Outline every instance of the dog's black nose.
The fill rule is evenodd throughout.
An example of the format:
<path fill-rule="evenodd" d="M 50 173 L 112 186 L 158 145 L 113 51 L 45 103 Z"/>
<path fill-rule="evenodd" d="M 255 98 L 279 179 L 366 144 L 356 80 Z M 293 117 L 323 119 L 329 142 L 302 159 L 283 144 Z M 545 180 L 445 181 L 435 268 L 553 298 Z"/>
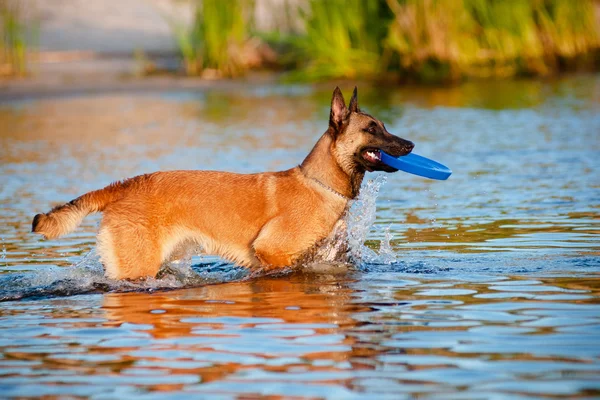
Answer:
<path fill-rule="evenodd" d="M 406 153 L 407 154 L 411 152 L 415 146 L 413 142 L 406 140 L 405 141 L 404 145 L 403 143 L 404 150 Z"/>

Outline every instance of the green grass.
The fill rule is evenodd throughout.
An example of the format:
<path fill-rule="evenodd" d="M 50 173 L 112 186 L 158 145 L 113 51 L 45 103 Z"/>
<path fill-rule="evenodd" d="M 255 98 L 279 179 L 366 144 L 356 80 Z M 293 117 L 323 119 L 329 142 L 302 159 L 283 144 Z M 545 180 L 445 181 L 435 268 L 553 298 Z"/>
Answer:
<path fill-rule="evenodd" d="M 223 77 L 233 77 L 241 75 L 245 70 L 243 54 L 245 42 L 250 38 L 249 31 L 252 23 L 251 18 L 254 5 L 251 0 L 196 0 L 193 25 L 188 29 L 177 23 L 171 23 L 181 55 L 185 64 L 186 74 L 191 75 L 199 75 L 210 70 Z"/>
<path fill-rule="evenodd" d="M 306 9 L 302 8 L 297 13 L 304 22 L 305 32 L 292 38 L 294 57 L 296 61 L 295 70 L 291 75 L 291 79 L 318 80 L 336 78 L 373 78 L 382 70 L 382 57 L 383 53 L 382 42 L 387 30 L 386 21 L 390 20 L 391 15 L 382 1 L 343 0 L 308 0 Z"/>
<path fill-rule="evenodd" d="M 27 61 L 28 39 L 28 29 L 23 19 L 23 11 L 18 2 L 5 0 L 0 0 L 0 75 L 24 76 L 28 71 Z"/>
<path fill-rule="evenodd" d="M 504 0 L 387 0 L 388 5 L 395 15 L 386 40 L 386 46 L 395 54 L 397 62 L 395 66 L 402 74 L 426 81 L 449 80 L 458 80 L 465 77 L 504 77 L 518 75 L 546 75 L 558 71 L 565 60 L 579 59 L 598 51 L 600 43 L 598 28 L 595 21 L 594 4 L 592 0 Z"/>
<path fill-rule="evenodd" d="M 404 80 L 427 82 L 459 81 L 468 78 L 494 78 L 521 75 L 547 75 L 583 66 L 598 68 L 600 41 L 597 17 L 600 5 L 593 0 L 319 0 L 289 1 L 282 21 L 277 21 L 275 31 L 258 33 L 254 30 L 252 19 L 255 4 L 250 0 L 196 0 L 194 25 L 189 29 L 175 26 L 174 30 L 188 75 L 204 75 L 207 70 L 216 71 L 217 76 L 232 77 L 240 75 L 252 67 L 248 60 L 247 44 L 259 36 L 275 49 L 279 66 L 288 70 L 287 79 L 311 81 L 334 79 L 377 79 L 392 75 Z"/>

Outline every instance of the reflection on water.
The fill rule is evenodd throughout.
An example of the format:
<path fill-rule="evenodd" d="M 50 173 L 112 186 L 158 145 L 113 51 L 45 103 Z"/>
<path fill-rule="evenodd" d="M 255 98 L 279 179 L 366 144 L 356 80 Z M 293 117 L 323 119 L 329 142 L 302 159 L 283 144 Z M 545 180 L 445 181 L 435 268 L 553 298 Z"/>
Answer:
<path fill-rule="evenodd" d="M 389 398 L 416 397 L 477 398 L 545 396 L 555 397 L 600 396 L 600 310 L 599 306 L 600 160 L 600 78 L 587 76 L 548 82 L 541 81 L 473 83 L 453 88 L 360 88 L 361 107 L 384 120 L 389 130 L 417 143 L 416 152 L 450 165 L 455 174 L 446 182 L 434 182 L 400 173 L 376 179 L 358 209 L 353 248 L 363 262 L 354 269 L 297 273 L 279 277 L 248 277 L 244 271 L 209 257 L 193 258 L 194 266 L 176 265 L 166 276 L 144 282 L 116 282 L 105 279 L 93 249 L 99 217 L 87 218 L 77 232 L 61 240 L 44 241 L 29 234 L 31 216 L 115 180 L 160 169 L 224 169 L 242 172 L 284 169 L 299 163 L 326 126 L 330 88 L 299 86 L 253 86 L 224 89 L 63 96 L 12 100 L 0 96 L 0 299 L 23 299 L 0 303 L 0 397 L 85 396 L 120 398 L 185 396 L 226 398 L 262 395 L 314 398 Z M 377 213 L 372 225 L 372 205 L 376 199 Z M 359 246 L 366 235 L 368 248 Z"/>
<path fill-rule="evenodd" d="M 399 395 L 446 394 L 450 399 L 467 390 L 471 398 L 487 398 L 495 394 L 543 393 L 552 396 L 600 393 L 600 348 L 598 341 L 600 318 L 599 279 L 542 278 L 526 280 L 476 276 L 462 277 L 460 282 L 446 279 L 424 279 L 417 275 L 380 274 L 364 280 L 359 276 L 294 275 L 283 278 L 267 278 L 158 293 L 112 293 L 14 303 L 2 309 L 2 384 L 6 396 L 65 395 L 76 396 L 109 395 L 118 397 L 175 391 L 194 396 L 252 394 L 310 397 L 359 398 L 367 394 L 395 398 Z"/>

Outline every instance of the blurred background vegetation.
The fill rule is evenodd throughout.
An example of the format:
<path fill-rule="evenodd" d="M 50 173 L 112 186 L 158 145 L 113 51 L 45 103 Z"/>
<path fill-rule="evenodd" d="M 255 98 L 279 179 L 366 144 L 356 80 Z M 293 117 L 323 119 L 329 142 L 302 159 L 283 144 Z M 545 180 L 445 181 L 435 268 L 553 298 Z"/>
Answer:
<path fill-rule="evenodd" d="M 226 78 L 242 76 L 249 71 L 258 69 L 282 72 L 285 79 L 309 81 L 336 79 L 361 79 L 426 82 L 456 82 L 471 78 L 501 78 L 517 76 L 545 76 L 567 71 L 596 70 L 600 67 L 600 2 L 595 0 L 268 0 L 172 0 L 188 3 L 191 17 L 185 22 L 165 13 L 181 60 L 181 73 L 208 78 Z M 34 50 L 35 23 L 25 17 L 19 0 L 0 0 L 0 74 L 24 75 L 27 71 L 27 54 Z M 148 60 L 139 52 L 136 58 Z"/>
<path fill-rule="evenodd" d="M 0 0 L 0 76 L 25 76 L 28 72 L 28 59 L 30 47 L 35 42 L 36 24 L 31 22 L 28 18 L 23 4 L 16 1 L 4 0 Z"/>

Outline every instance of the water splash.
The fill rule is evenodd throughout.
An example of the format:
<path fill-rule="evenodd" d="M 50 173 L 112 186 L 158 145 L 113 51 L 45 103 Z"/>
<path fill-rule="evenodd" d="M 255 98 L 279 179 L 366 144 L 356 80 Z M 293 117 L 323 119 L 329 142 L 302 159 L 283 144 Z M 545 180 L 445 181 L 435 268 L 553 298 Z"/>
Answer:
<path fill-rule="evenodd" d="M 380 263 L 385 264 L 392 264 L 397 262 L 398 258 L 396 252 L 392 249 L 391 244 L 391 240 L 393 239 L 393 235 L 390 230 L 391 226 L 387 226 L 383 228 L 384 238 L 385 239 L 381 240 L 378 255 Z"/>
<path fill-rule="evenodd" d="M 347 241 L 348 241 L 350 259 L 354 263 L 359 266 L 367 264 L 391 264 L 397 261 L 397 257 L 390 244 L 393 237 L 389 226 L 381 228 L 374 224 L 376 219 L 376 201 L 378 197 L 380 189 L 387 181 L 386 177 L 378 174 L 375 178 L 367 180 L 364 184 L 358 197 L 353 203 L 346 217 L 348 233 Z M 376 251 L 366 246 L 365 243 L 369 234 L 378 229 L 383 231 L 384 238 L 381 240 L 379 251 Z"/>
<path fill-rule="evenodd" d="M 380 189 L 387 181 L 386 175 L 378 175 L 363 183 L 360 194 L 351 207 L 345 219 L 348 227 L 347 243 L 349 248 L 350 261 L 364 272 L 393 272 L 427 274 L 448 271 L 448 267 L 433 266 L 428 262 L 421 259 L 401 259 L 391 245 L 393 238 L 390 225 L 385 226 L 375 224 L 376 216 L 376 202 Z M 379 249 L 375 250 L 365 245 L 367 238 L 375 233 L 382 238 L 379 243 Z"/>
<path fill-rule="evenodd" d="M 157 290 L 164 290 L 186 288 L 231 281 L 243 278 L 248 273 L 244 268 L 232 266 L 232 264 L 210 259 L 205 260 L 199 257 L 191 257 L 166 264 L 156 278 L 148 278 L 131 281 L 110 279 L 105 276 L 103 267 L 95 250 L 92 250 L 74 265 L 69 267 L 46 267 L 33 273 L 0 275 L 0 301 L 16 300 L 26 298 L 68 296 L 80 294 L 115 292 L 151 292 Z"/>
<path fill-rule="evenodd" d="M 2 237 L 0 237 L 0 242 L 2 242 L 2 250 L 0 253 L 0 262 L 1 262 L 5 261 L 7 257 L 7 253 L 6 246 L 4 243 L 4 238 Z"/>
<path fill-rule="evenodd" d="M 330 267 L 341 266 L 353 266 L 361 269 L 370 264 L 382 264 L 389 265 L 397 262 L 397 257 L 391 246 L 392 235 L 389 227 L 380 227 L 374 224 L 376 219 L 376 201 L 381 187 L 388 180 L 382 175 L 378 175 L 371 179 L 363 182 L 359 196 L 352 202 L 344 217 L 336 224 L 331 235 L 312 251 L 307 254 L 298 264 L 303 270 L 331 271 Z M 380 230 L 384 237 L 380 244 L 379 251 L 375 251 L 365 245 L 367 238 L 374 230 Z"/>

